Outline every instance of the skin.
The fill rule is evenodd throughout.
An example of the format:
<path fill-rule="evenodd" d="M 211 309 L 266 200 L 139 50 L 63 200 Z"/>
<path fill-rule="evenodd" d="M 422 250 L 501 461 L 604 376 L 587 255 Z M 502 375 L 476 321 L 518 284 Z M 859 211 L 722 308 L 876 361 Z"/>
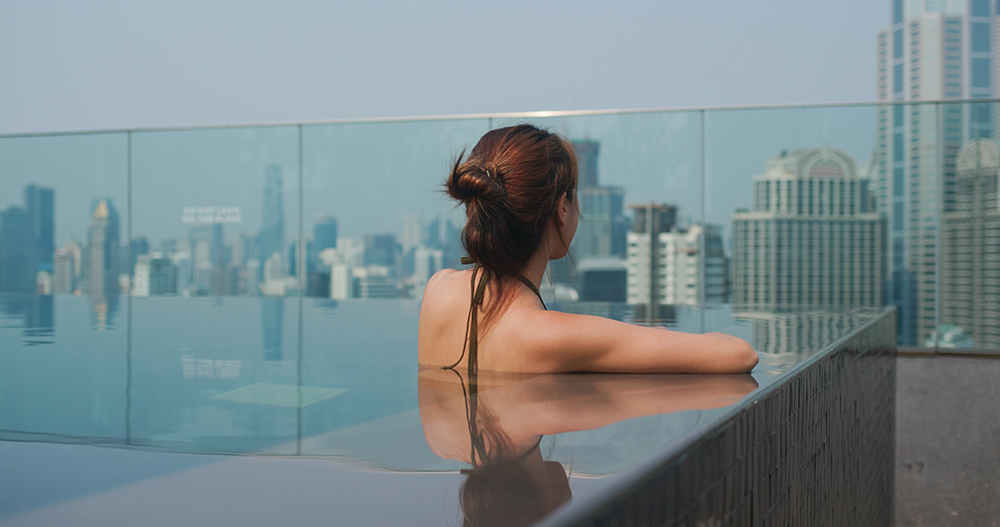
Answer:
<path fill-rule="evenodd" d="M 549 511 L 571 498 L 565 468 L 557 462 L 543 460 L 540 449 L 534 449 L 541 436 L 599 428 L 617 422 L 637 417 L 696 409 L 720 408 L 734 404 L 758 387 L 751 375 L 539 375 L 496 372 L 481 372 L 475 381 L 478 388 L 478 408 L 491 416 L 478 424 L 501 433 L 511 442 L 508 457 L 520 456 L 517 460 L 527 477 L 533 480 L 538 502 Z M 468 376 L 460 372 L 426 367 L 419 372 L 418 385 L 420 416 L 428 446 L 440 457 L 471 463 L 470 438 L 468 416 Z"/>
<path fill-rule="evenodd" d="M 478 369 L 489 371 L 535 373 L 596 372 L 623 373 L 748 373 L 758 363 L 758 356 L 747 342 L 739 338 L 719 333 L 691 334 L 655 327 L 642 327 L 601 317 L 545 311 L 535 294 L 525 285 L 515 280 L 510 285 L 514 290 L 513 298 L 506 310 L 484 331 L 480 329 Z M 452 364 L 461 353 L 470 301 L 471 270 L 460 271 L 447 269 L 435 274 L 426 286 L 421 307 L 418 342 L 418 360 L 421 365 L 439 367 Z M 578 203 L 564 194 L 547 226 L 538 249 L 520 273 L 539 288 L 548 262 L 565 256 L 579 221 Z M 483 303 L 490 310 L 492 300 L 488 293 Z M 467 369 L 467 356 L 456 368 Z"/>

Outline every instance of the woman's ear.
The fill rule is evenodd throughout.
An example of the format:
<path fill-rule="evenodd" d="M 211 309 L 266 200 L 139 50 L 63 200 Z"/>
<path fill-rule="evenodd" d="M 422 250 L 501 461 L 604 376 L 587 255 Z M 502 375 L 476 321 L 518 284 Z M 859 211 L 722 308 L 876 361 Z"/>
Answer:
<path fill-rule="evenodd" d="M 557 203 L 556 217 L 557 221 L 557 225 L 560 229 L 565 226 L 568 220 L 569 211 L 568 192 L 564 192 Z"/>

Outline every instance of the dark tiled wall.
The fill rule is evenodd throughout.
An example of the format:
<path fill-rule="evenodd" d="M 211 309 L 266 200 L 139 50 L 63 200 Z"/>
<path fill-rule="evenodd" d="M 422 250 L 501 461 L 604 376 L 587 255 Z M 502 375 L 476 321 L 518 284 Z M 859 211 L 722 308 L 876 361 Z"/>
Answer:
<path fill-rule="evenodd" d="M 895 430 L 895 311 L 889 311 L 856 333 L 836 349 L 810 360 L 800 372 L 769 388 L 752 404 L 580 524 L 596 526 L 677 526 L 872 525 L 893 525 Z"/>

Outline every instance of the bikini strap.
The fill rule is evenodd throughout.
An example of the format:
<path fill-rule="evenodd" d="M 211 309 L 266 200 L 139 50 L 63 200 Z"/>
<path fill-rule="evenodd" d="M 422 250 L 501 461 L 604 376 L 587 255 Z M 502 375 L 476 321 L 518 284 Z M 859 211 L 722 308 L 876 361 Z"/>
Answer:
<path fill-rule="evenodd" d="M 444 369 L 454 369 L 465 356 L 467 348 L 469 353 L 468 368 L 469 374 L 473 375 L 477 372 L 478 346 L 478 308 L 483 302 L 487 285 L 491 277 L 490 271 L 471 257 L 462 257 L 461 261 L 462 265 L 474 264 L 472 272 L 470 288 L 471 292 L 470 310 L 468 315 L 462 353 L 458 360 L 450 366 L 441 367 Z M 544 310 L 548 310 L 536 286 L 521 274 L 515 276 L 536 295 L 542 304 Z M 483 277 L 476 283 L 481 271 Z"/>

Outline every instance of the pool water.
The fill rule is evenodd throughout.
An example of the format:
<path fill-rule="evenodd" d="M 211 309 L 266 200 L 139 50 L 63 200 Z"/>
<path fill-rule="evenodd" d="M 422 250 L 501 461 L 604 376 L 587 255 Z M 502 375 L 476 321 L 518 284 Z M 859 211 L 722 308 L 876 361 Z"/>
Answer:
<path fill-rule="evenodd" d="M 512 487 L 534 488 L 537 515 L 504 522 L 532 521 L 556 509 L 595 499 L 634 475 L 673 445 L 706 431 L 732 408 L 829 343 L 869 319 L 872 313 L 734 313 L 732 306 L 672 307 L 660 323 L 686 332 L 722 331 L 751 340 L 763 358 L 751 376 L 650 375 L 466 376 L 438 370 L 421 370 L 415 362 L 419 302 L 403 300 L 355 300 L 163 297 L 98 299 L 80 296 L 0 295 L 0 525 L 178 525 L 318 524 L 331 525 L 457 525 L 476 508 L 474 484 L 519 503 Z M 629 320 L 632 309 L 621 304 L 575 304 L 553 306 L 568 311 L 600 313 Z M 512 462 L 513 471 L 494 477 L 500 460 Z M 474 447 L 476 437 L 484 438 L 485 456 Z"/>

